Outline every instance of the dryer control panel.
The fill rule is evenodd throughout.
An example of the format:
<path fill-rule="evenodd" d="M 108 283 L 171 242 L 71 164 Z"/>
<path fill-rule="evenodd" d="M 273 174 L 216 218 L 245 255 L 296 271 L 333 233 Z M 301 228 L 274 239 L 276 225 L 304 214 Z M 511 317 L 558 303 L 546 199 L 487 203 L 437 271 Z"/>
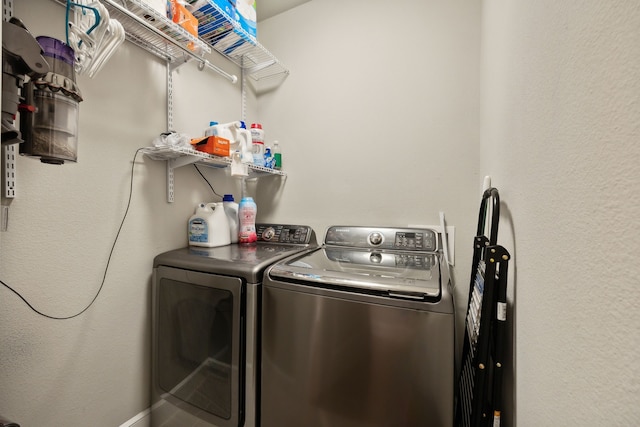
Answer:
<path fill-rule="evenodd" d="M 256 224 L 256 229 L 258 240 L 262 242 L 277 243 L 300 244 L 306 244 L 315 242 L 315 237 L 312 228 L 308 226 L 296 225 L 268 224 Z"/>

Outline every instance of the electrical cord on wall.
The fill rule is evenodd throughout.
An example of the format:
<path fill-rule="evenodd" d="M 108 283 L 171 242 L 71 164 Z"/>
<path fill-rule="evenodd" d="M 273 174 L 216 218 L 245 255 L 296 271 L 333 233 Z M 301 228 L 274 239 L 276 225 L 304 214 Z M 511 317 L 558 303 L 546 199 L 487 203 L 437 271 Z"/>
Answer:
<path fill-rule="evenodd" d="M 202 173 L 195 163 L 193 165 L 197 171 L 204 180 L 208 185 L 211 189 L 214 194 L 222 199 L 223 199 L 223 196 L 219 195 L 215 190 L 210 183 Z"/>
<path fill-rule="evenodd" d="M 126 209 L 115 238 L 111 248 L 105 268 L 101 284 L 97 292 L 89 304 L 79 312 L 73 315 L 62 317 L 49 315 L 38 310 L 31 304 L 17 291 L 0 279 L 0 284 L 3 285 L 15 294 L 34 312 L 46 318 L 57 320 L 68 320 L 80 316 L 91 307 L 98 297 L 105 283 L 108 270 L 115 247 L 127 216 L 130 207 L 132 196 L 134 171 L 135 163 L 138 153 L 144 148 L 140 148 L 136 150 L 133 158 L 132 165 L 130 183 L 130 190 Z"/>

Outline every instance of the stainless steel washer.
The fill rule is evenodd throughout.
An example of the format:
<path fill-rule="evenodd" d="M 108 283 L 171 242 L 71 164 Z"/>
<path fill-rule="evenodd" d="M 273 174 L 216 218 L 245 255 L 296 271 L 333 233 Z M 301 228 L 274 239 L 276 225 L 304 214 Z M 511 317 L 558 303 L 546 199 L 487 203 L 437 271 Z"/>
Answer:
<path fill-rule="evenodd" d="M 454 312 L 448 271 L 441 263 L 437 234 L 427 229 L 334 226 L 328 229 L 323 246 L 313 251 L 288 258 L 267 269 L 263 285 L 261 427 L 372 427 L 408 426 L 452 427 L 454 411 Z"/>
<path fill-rule="evenodd" d="M 152 295 L 152 398 L 151 427 L 215 426 L 222 427 L 257 427 L 260 350 L 260 329 L 261 285 L 265 268 L 288 256 L 317 247 L 315 234 L 309 226 L 257 224 L 258 243 L 252 244 L 235 244 L 213 248 L 189 247 L 171 251 L 158 255 L 154 261 Z"/>

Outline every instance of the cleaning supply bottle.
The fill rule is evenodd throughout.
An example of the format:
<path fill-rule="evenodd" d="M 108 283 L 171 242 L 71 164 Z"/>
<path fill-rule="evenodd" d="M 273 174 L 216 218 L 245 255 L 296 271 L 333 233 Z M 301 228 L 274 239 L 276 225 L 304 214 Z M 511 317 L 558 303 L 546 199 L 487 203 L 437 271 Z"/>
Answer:
<path fill-rule="evenodd" d="M 252 145 L 252 136 L 250 131 L 246 127 L 244 121 L 239 121 L 240 126 L 236 131 L 238 136 L 236 136 L 239 141 L 239 145 L 241 153 L 241 159 L 242 163 L 249 164 L 253 164 Z"/>
<path fill-rule="evenodd" d="M 264 157 L 265 161 L 265 165 L 264 165 L 266 168 L 273 169 L 274 165 L 274 159 L 270 147 L 266 147 L 265 149 L 265 153 Z"/>
<path fill-rule="evenodd" d="M 274 141 L 273 151 L 274 163 L 274 169 L 279 170 L 283 169 L 282 168 L 282 156 L 280 147 L 278 141 Z"/>
<path fill-rule="evenodd" d="M 238 215 L 239 205 L 235 203 L 234 198 L 232 194 L 225 194 L 223 198 L 223 202 L 224 210 L 228 220 L 230 231 L 230 243 L 237 243 L 238 241 L 239 226 L 238 221 L 239 217 Z"/>
<path fill-rule="evenodd" d="M 209 127 L 205 129 L 204 136 L 218 136 L 218 127 L 217 129 L 218 122 L 214 121 L 210 121 L 209 126 Z"/>
<path fill-rule="evenodd" d="M 191 216 L 188 222 L 188 235 L 189 245 L 195 246 L 214 247 L 228 245 L 231 243 L 229 223 L 225 214 L 223 204 L 221 203 L 200 203 L 197 207 L 194 215 Z"/>
<path fill-rule="evenodd" d="M 205 129 L 204 136 L 214 136 L 222 138 L 227 140 L 229 145 L 229 156 L 233 155 L 233 150 L 235 139 L 234 130 L 236 126 L 239 126 L 239 122 L 231 122 L 222 124 L 215 121 L 211 121 L 209 127 Z"/>
<path fill-rule="evenodd" d="M 257 241 L 257 236 L 255 224 L 255 221 L 257 213 L 257 206 L 251 197 L 243 197 L 239 205 L 238 215 L 239 217 L 239 228 L 238 243 L 252 243 Z"/>
<path fill-rule="evenodd" d="M 264 132 L 260 123 L 251 123 L 251 129 L 252 145 L 253 161 L 254 165 L 259 166 L 264 166 L 264 155 L 265 151 L 264 140 Z"/>

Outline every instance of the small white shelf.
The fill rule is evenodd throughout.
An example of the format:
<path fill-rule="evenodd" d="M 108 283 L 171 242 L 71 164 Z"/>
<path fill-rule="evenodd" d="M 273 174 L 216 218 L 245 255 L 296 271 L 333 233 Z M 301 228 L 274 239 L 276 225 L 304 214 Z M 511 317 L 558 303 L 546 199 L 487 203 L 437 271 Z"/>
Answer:
<path fill-rule="evenodd" d="M 162 147 L 148 147 L 141 150 L 143 154 L 153 160 L 162 160 L 166 161 L 167 169 L 167 201 L 171 204 L 174 200 L 174 169 L 195 163 L 206 166 L 218 168 L 226 168 L 231 166 L 231 159 L 226 157 L 219 157 L 210 155 L 190 148 Z M 282 171 L 254 165 L 248 165 L 248 178 L 256 178 L 262 176 L 282 176 L 286 178 L 286 174 Z"/>
<path fill-rule="evenodd" d="M 221 168 L 230 166 L 232 162 L 230 158 L 226 157 L 221 157 L 215 156 L 189 148 L 163 147 L 147 147 L 142 150 L 143 154 L 154 160 L 172 160 L 175 168 L 194 163 L 202 164 L 206 166 L 219 167 Z M 286 173 L 279 170 L 264 167 L 255 165 L 247 165 L 249 170 L 249 175 L 275 175 L 286 176 Z"/>

